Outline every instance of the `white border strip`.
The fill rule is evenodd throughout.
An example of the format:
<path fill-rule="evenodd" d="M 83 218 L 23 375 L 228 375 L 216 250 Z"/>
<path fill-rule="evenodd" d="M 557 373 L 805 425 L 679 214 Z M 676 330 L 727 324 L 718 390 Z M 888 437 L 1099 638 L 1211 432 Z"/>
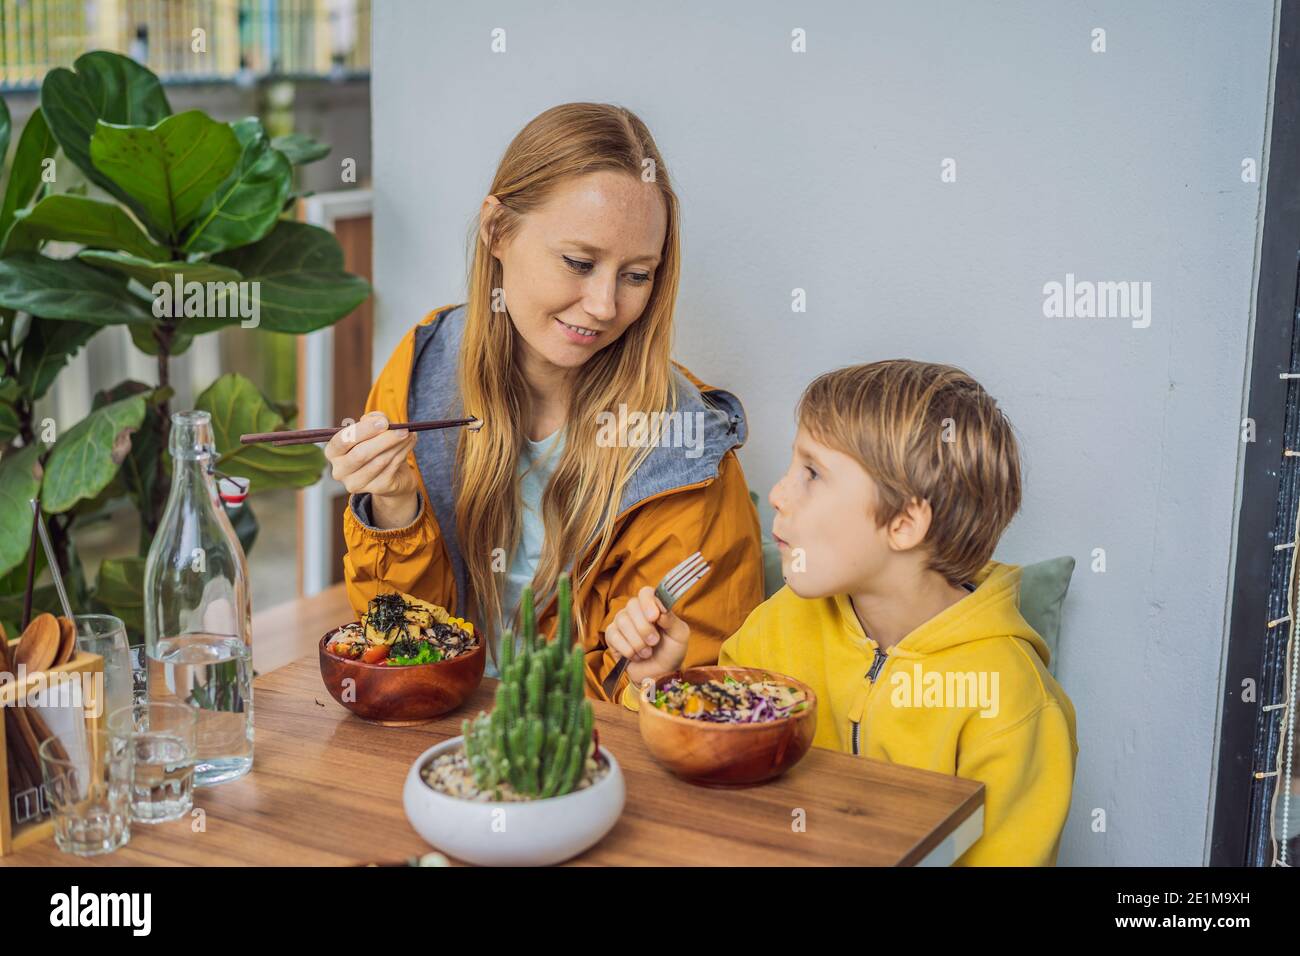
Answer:
<path fill-rule="evenodd" d="M 319 482 L 303 490 L 303 524 L 301 528 L 303 596 L 313 596 L 330 586 L 331 534 L 333 517 L 330 500 L 345 488 L 326 473 Z M 304 336 L 304 365 L 298 370 L 303 379 L 304 408 L 300 409 L 298 428 L 325 427 L 340 424 L 332 419 L 334 335 L 332 326 Z M 303 199 L 303 218 L 305 222 L 334 232 L 335 221 L 373 215 L 373 192 L 369 188 L 320 193 Z"/>

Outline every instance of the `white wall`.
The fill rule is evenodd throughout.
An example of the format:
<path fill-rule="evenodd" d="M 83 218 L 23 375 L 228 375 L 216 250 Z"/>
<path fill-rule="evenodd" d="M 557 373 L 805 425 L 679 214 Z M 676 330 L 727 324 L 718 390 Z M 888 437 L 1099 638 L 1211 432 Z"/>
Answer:
<path fill-rule="evenodd" d="M 507 142 L 530 117 L 559 102 L 614 101 L 635 110 L 653 130 L 683 200 L 685 269 L 679 305 L 678 357 L 705 380 L 734 389 L 745 401 L 752 433 L 741 457 L 751 484 L 764 493 L 784 468 L 793 431 L 792 407 L 804 383 L 829 367 L 901 355 L 965 366 L 1001 400 L 1024 441 L 1026 504 L 998 553 L 1021 563 L 1068 552 L 1078 558 L 1057 671 L 1079 712 L 1080 759 L 1061 863 L 1198 865 L 1204 860 L 1259 188 L 1241 180 L 1241 161 L 1263 150 L 1273 13 L 1270 2 L 1117 3 L 969 2 L 786 5 L 752 1 L 730 9 L 664 0 L 654 8 L 596 3 L 472 5 L 388 0 L 375 6 L 372 80 L 376 214 L 377 370 L 400 335 L 429 309 L 465 298 L 465 235 Z M 1125 318 L 1046 319 L 1042 286 L 1069 273 L 1088 280 L 1151 282 L 1152 323 L 1141 330 Z M 806 29 L 808 53 L 790 53 L 790 31 Z M 940 183 L 940 161 L 957 159 L 957 183 Z M 807 289 L 808 313 L 791 314 L 793 288 Z M 490 31 L 506 29 L 507 53 L 490 52 Z M 1092 549 L 1105 548 L 1106 573 L 1090 571 Z M 1106 29 L 1106 53 L 1089 50 L 1095 27 Z M 1094 808 L 1106 811 L 1106 833 L 1091 832 Z"/>

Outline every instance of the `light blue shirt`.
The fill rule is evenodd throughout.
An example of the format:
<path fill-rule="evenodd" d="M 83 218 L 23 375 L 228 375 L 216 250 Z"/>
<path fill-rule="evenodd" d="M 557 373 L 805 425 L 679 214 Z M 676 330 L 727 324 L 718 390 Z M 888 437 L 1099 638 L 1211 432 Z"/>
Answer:
<path fill-rule="evenodd" d="M 545 537 L 541 504 L 543 493 L 562 455 L 564 430 L 562 426 L 551 435 L 539 441 L 526 440 L 520 454 L 517 465 L 517 475 L 522 508 L 521 519 L 521 536 L 508 569 L 502 595 L 502 612 L 506 621 L 513 621 L 523 590 L 532 580 L 540 557 Z M 490 654 L 484 667 L 486 676 L 497 678 L 499 673 Z M 499 622 L 496 634 L 501 634 L 502 626 Z"/>

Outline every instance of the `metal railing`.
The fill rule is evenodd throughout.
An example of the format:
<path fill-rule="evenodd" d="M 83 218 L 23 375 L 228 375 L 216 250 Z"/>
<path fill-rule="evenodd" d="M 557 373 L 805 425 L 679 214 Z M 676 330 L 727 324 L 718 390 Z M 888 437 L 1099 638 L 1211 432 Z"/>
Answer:
<path fill-rule="evenodd" d="M 370 0 L 0 0 L 0 89 L 35 89 L 49 70 L 59 66 L 70 67 L 80 54 L 98 48 L 123 53 L 147 66 L 165 82 L 247 82 L 264 77 L 310 77 L 367 75 L 370 64 Z"/>

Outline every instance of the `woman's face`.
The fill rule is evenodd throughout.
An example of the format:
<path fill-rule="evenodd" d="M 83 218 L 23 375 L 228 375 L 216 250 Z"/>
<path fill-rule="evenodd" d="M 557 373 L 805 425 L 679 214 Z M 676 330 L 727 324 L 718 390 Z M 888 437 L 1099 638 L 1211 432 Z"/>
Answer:
<path fill-rule="evenodd" d="M 540 363 L 564 370 L 580 367 L 598 351 L 611 345 L 640 317 L 649 300 L 666 235 L 667 213 L 659 187 L 622 172 L 600 171 L 571 179 L 559 186 L 546 204 L 524 217 L 515 236 L 491 251 L 502 263 L 505 305 L 522 341 L 526 368 Z M 498 199 L 489 195 L 482 207 L 480 237 L 486 242 L 486 221 Z"/>

